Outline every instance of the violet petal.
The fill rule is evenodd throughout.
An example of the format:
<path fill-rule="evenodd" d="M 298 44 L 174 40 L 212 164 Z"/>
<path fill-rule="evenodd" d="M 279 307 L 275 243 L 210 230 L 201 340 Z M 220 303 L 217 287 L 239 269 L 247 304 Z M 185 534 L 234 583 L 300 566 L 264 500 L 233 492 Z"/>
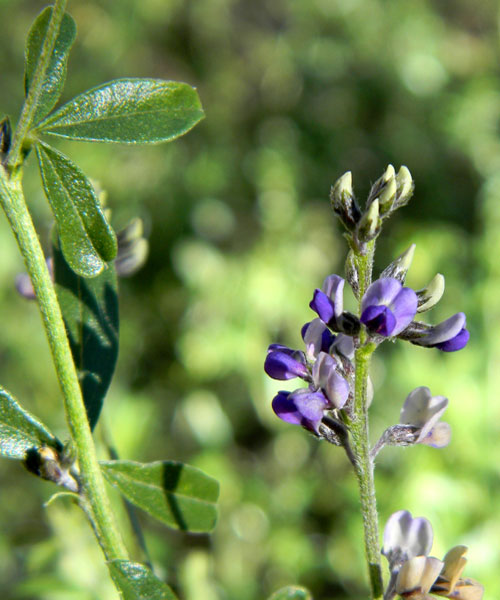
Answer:
<path fill-rule="evenodd" d="M 343 311 L 343 291 L 345 280 L 341 277 L 334 274 L 327 277 L 324 282 L 322 289 L 326 295 L 330 298 L 333 303 L 334 307 L 334 311 L 335 317 L 339 317 Z"/>
<path fill-rule="evenodd" d="M 383 305 L 373 305 L 367 307 L 363 312 L 360 319 L 362 323 L 366 325 L 371 332 L 387 337 L 391 336 L 397 324 L 397 321 L 390 308 Z"/>
<path fill-rule="evenodd" d="M 321 320 L 325 323 L 330 322 L 334 318 L 335 314 L 335 309 L 333 303 L 330 299 L 325 293 L 318 289 L 314 290 L 313 298 L 309 305 L 318 315 Z"/>
<path fill-rule="evenodd" d="M 430 328 L 426 334 L 420 338 L 414 340 L 414 343 L 424 346 L 435 346 L 451 340 L 461 333 L 466 324 L 466 318 L 464 313 L 458 313 L 437 325 Z"/>
<path fill-rule="evenodd" d="M 279 392 L 273 400 L 272 407 L 277 416 L 283 420 L 291 424 L 301 425 L 312 431 L 316 432 L 323 417 L 323 413 L 327 406 L 327 400 L 321 392 L 312 392 L 307 389 L 300 389 L 293 392 Z"/>
<path fill-rule="evenodd" d="M 266 356 L 264 367 L 266 373 L 274 379 L 281 380 L 286 380 L 298 377 L 303 378 L 308 378 L 308 371 L 306 365 L 287 352 L 280 350 L 272 351 Z M 300 357 L 300 353 L 297 353 Z"/>
<path fill-rule="evenodd" d="M 443 351 L 447 352 L 451 352 L 460 350 L 464 348 L 468 342 L 470 335 L 468 330 L 464 328 L 453 338 L 444 342 L 435 345 L 435 347 Z"/>
<path fill-rule="evenodd" d="M 416 313 L 418 305 L 418 299 L 416 293 L 410 288 L 402 288 L 395 298 L 390 304 L 389 306 L 396 319 L 396 325 L 391 335 L 397 335 L 402 331 L 410 324 Z"/>

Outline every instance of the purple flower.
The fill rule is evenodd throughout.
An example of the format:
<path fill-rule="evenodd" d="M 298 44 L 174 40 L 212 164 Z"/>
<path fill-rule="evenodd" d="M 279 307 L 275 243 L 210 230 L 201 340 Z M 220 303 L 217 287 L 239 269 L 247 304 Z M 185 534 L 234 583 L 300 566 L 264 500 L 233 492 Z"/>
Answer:
<path fill-rule="evenodd" d="M 466 317 L 464 313 L 457 313 L 448 319 L 435 326 L 428 328 L 423 335 L 410 340 L 415 344 L 426 347 L 435 347 L 443 351 L 448 352 L 457 351 L 465 347 L 469 339 L 469 331 L 465 328 L 466 322 Z"/>
<path fill-rule="evenodd" d="M 291 349 L 279 344 L 270 344 L 264 366 L 266 373 L 274 379 L 286 380 L 298 377 L 308 382 L 309 388 L 292 391 L 280 391 L 273 400 L 272 406 L 275 413 L 283 420 L 289 423 L 303 426 L 311 431 L 318 433 L 318 428 L 326 410 L 342 408 L 348 400 L 350 392 L 349 382 L 343 377 L 344 362 L 349 360 L 348 356 L 338 357 L 332 353 L 337 341 L 341 342 L 344 353 L 352 354 L 352 344 L 346 344 L 343 335 L 334 336 L 320 319 L 315 319 L 302 327 L 302 334 L 306 347 L 306 353 Z"/>
<path fill-rule="evenodd" d="M 305 324 L 302 328 L 301 332 L 303 340 L 306 346 L 306 354 L 309 359 L 317 357 L 320 352 L 328 352 L 337 337 L 331 333 L 323 322 L 319 319 L 315 319 L 312 321 Z"/>
<path fill-rule="evenodd" d="M 363 297 L 361 307 L 361 322 L 373 333 L 386 337 L 395 336 L 405 329 L 411 322 L 417 311 L 417 295 L 411 288 L 405 288 L 396 278 L 381 278 L 371 284 Z"/>
<path fill-rule="evenodd" d="M 322 290 L 316 289 L 309 305 L 317 314 L 324 323 L 334 327 L 343 313 L 343 295 L 344 279 L 337 275 L 330 275 L 324 281 Z"/>
<path fill-rule="evenodd" d="M 272 402 L 272 407 L 276 415 L 281 419 L 291 424 L 300 425 L 312 431 L 317 431 L 323 417 L 324 412 L 329 406 L 329 402 L 321 391 L 313 391 L 306 389 L 300 389 L 293 392 L 281 391 L 275 396 Z"/>
<path fill-rule="evenodd" d="M 336 360 L 328 354 L 321 352 L 318 356 L 312 370 L 313 384 L 324 392 L 332 406 L 340 410 L 344 406 L 349 396 L 350 387 L 347 381 L 337 372 L 338 364 Z"/>
<path fill-rule="evenodd" d="M 277 344 L 270 344 L 264 366 L 265 371 L 271 378 L 279 380 L 286 380 L 298 377 L 305 379 L 309 379 L 309 372 L 307 368 L 304 353 L 293 350 L 285 346 Z"/>

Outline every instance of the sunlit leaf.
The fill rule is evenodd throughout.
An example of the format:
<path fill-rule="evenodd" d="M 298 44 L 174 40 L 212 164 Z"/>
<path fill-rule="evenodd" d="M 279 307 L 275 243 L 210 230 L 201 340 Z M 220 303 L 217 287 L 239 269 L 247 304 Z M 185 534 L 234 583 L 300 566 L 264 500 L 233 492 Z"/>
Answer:
<path fill-rule="evenodd" d="M 69 338 L 74 361 L 77 368 L 87 414 L 91 428 L 97 423 L 104 399 L 110 384 L 115 367 L 118 353 L 118 308 L 117 281 L 114 266 L 110 263 L 101 274 L 91 279 L 80 277 L 71 269 L 61 251 L 56 240 L 53 246 L 54 273 L 56 290 Z"/>
<path fill-rule="evenodd" d="M 122 595 L 123 600 L 177 600 L 177 596 L 173 592 L 169 586 L 164 583 L 153 574 L 151 570 L 141 564 L 125 560 L 115 560 L 108 563 L 111 575 L 115 584 Z"/>
<path fill-rule="evenodd" d="M 115 258 L 117 250 L 116 236 L 104 216 L 97 197 L 91 184 L 83 172 L 65 156 L 45 144 L 37 144 L 37 152 L 44 189 L 51 206 L 56 222 L 62 250 L 68 263 L 75 272 L 85 277 L 93 277 L 103 270 L 106 262 Z"/>
<path fill-rule="evenodd" d="M 65 82 L 68 56 L 76 35 L 76 24 L 70 15 L 66 13 L 63 17 L 60 28 L 44 78 L 33 122 L 36 123 L 46 116 L 54 106 L 59 98 Z M 27 37 L 25 59 L 25 91 L 27 95 L 39 62 L 42 48 L 46 35 L 52 13 L 52 7 L 47 7 L 37 16 Z"/>
<path fill-rule="evenodd" d="M 51 433 L 37 418 L 21 407 L 13 397 L 4 389 L 0 387 L 0 455 L 9 458 L 25 460 L 27 451 L 34 448 L 38 448 L 43 444 L 56 448 L 60 446 L 60 442 Z"/>
<path fill-rule="evenodd" d="M 111 81 L 81 94 L 60 108 L 41 123 L 38 129 L 43 133 L 76 140 L 130 143 L 155 143 L 172 140 L 189 131 L 204 115 L 196 90 L 187 84 L 183 83 L 152 79 L 129 78 Z"/>
<path fill-rule="evenodd" d="M 215 525 L 217 514 L 216 502 L 218 498 L 219 490 L 218 482 L 198 469 L 178 462 L 162 461 L 144 464 L 123 460 L 101 462 L 105 477 L 131 502 L 172 528 L 195 532 L 207 532 L 212 530 Z"/>
<path fill-rule="evenodd" d="M 293 586 L 289 586 L 279 590 L 272 595 L 268 600 L 313 600 L 313 599 L 309 592 L 305 588 Z"/>

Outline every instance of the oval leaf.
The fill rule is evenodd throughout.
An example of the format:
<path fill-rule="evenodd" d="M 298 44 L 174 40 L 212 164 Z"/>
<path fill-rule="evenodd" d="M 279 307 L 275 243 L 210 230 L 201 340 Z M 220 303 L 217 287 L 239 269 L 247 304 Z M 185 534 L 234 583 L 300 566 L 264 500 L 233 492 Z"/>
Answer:
<path fill-rule="evenodd" d="M 38 448 L 43 444 L 56 448 L 60 448 L 61 444 L 43 424 L 34 416 L 21 407 L 13 397 L 4 389 L 0 387 L 0 455 L 9 458 L 24 460 L 28 451 L 34 448 Z"/>
<path fill-rule="evenodd" d="M 313 600 L 312 596 L 305 588 L 293 586 L 289 586 L 279 590 L 272 595 L 268 600 Z"/>
<path fill-rule="evenodd" d="M 60 28 L 44 78 L 33 122 L 36 123 L 45 117 L 53 108 L 60 96 L 66 79 L 67 63 L 70 50 L 76 36 L 76 25 L 70 14 L 64 13 Z M 25 92 L 27 96 L 33 76 L 36 71 L 52 13 L 52 7 L 46 7 L 38 16 L 32 26 L 27 38 L 25 56 Z"/>
<path fill-rule="evenodd" d="M 214 528 L 217 516 L 216 502 L 218 498 L 219 490 L 218 482 L 195 467 L 172 461 L 161 461 L 145 464 L 123 460 L 101 462 L 104 475 L 111 484 L 118 488 L 129 501 L 172 528 L 195 532 L 208 532 Z"/>
<path fill-rule="evenodd" d="M 123 600 L 177 600 L 177 598 L 169 586 L 164 583 L 155 576 L 150 569 L 141 564 L 125 560 L 116 560 L 108 562 L 108 566 L 113 580 L 118 590 L 121 592 Z"/>
<path fill-rule="evenodd" d="M 55 218 L 63 252 L 71 268 L 77 273 L 85 277 L 93 277 L 103 270 L 106 262 L 115 258 L 117 250 L 117 242 L 114 232 L 106 220 L 100 206 L 99 201 L 90 182 L 81 170 L 66 157 L 59 152 L 44 144 L 37 144 L 36 148 L 44 189 Z"/>
<path fill-rule="evenodd" d="M 81 94 L 60 108 L 41 123 L 38 128 L 43 133 L 76 140 L 130 143 L 156 143 L 173 140 L 190 130 L 204 115 L 196 90 L 187 84 L 162 80 L 129 78 L 111 81 Z"/>
<path fill-rule="evenodd" d="M 68 265 L 56 239 L 53 245 L 53 261 L 56 291 L 66 327 L 75 365 L 77 369 L 90 427 L 94 428 L 98 420 L 105 396 L 110 385 L 118 354 L 118 328 L 119 324 L 118 309 L 117 279 L 114 267 L 111 263 L 101 274 L 91 279 L 78 276 Z"/>

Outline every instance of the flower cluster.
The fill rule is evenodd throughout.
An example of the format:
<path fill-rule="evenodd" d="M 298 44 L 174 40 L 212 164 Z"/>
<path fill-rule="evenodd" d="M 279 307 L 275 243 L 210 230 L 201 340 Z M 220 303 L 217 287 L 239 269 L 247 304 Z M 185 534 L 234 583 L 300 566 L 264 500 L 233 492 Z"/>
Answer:
<path fill-rule="evenodd" d="M 397 595 L 409 600 L 431 600 L 436 596 L 457 600 L 481 600 L 484 592 L 483 586 L 473 579 L 460 578 L 467 562 L 464 556 L 468 549 L 464 546 L 456 546 L 449 551 L 442 560 L 428 556 L 432 547 L 433 535 L 431 524 L 423 517 L 415 518 L 407 511 L 401 510 L 390 516 L 384 531 L 384 544 L 382 552 L 388 560 L 391 574 L 390 580 L 383 600 L 390 600 Z"/>
<path fill-rule="evenodd" d="M 319 426 L 326 411 L 343 408 L 350 396 L 350 386 L 348 381 L 350 360 L 353 352 L 352 338 L 341 334 L 335 337 L 320 319 L 316 319 L 302 327 L 302 335 L 306 348 L 305 352 L 294 350 L 278 344 L 270 344 L 264 367 L 267 374 L 276 380 L 286 380 L 298 377 L 308 383 L 308 388 L 298 389 L 292 392 L 280 391 L 273 400 L 272 407 L 276 414 L 286 422 L 303 426 L 313 432 L 319 433 Z"/>
<path fill-rule="evenodd" d="M 361 322 L 374 341 L 380 341 L 384 338 L 399 337 L 420 346 L 437 348 L 443 351 L 450 352 L 460 350 L 467 344 L 469 337 L 464 313 L 458 313 L 436 326 L 429 326 L 413 320 L 418 312 L 423 312 L 434 306 L 437 300 L 428 296 L 428 288 L 418 292 L 403 286 L 406 271 L 399 271 L 399 277 L 382 277 L 371 284 L 361 300 L 361 315 L 359 321 L 353 314 L 343 311 L 343 292 L 344 280 L 336 274 L 326 278 L 322 291 L 316 288 L 310 306 L 324 323 L 333 331 L 354 335 L 359 331 Z M 396 271 L 398 264 L 407 257 L 403 255 L 385 270 Z M 441 275 L 440 280 L 439 298 L 444 288 L 444 280 Z"/>
<path fill-rule="evenodd" d="M 361 314 L 359 319 L 343 308 L 343 292 L 345 280 L 334 273 L 325 279 L 322 289 L 315 289 L 310 305 L 319 317 L 305 326 L 302 333 L 306 348 L 306 353 L 277 344 L 270 345 L 265 363 L 265 372 L 274 379 L 285 380 L 298 377 L 307 382 L 309 387 L 291 392 L 281 390 L 272 402 L 273 409 L 278 416 L 289 423 L 301 425 L 317 433 L 325 411 L 343 408 L 350 395 L 349 375 L 360 329 L 364 327 L 371 341 L 378 343 L 387 338 L 400 337 L 420 346 L 434 347 L 447 352 L 459 350 L 467 344 L 470 335 L 465 327 L 465 314 L 459 313 L 436 326 L 429 326 L 413 320 L 417 313 L 431 308 L 440 298 L 444 289 L 444 279 L 440 276 L 426 288 L 417 292 L 403 285 L 414 247 L 412 247 L 384 271 L 395 276 L 382 277 L 371 284 L 361 300 Z M 422 424 L 418 442 L 441 446 L 446 445 L 449 435 L 444 424 L 436 430 Z M 415 399 L 410 401 L 401 419 L 406 419 L 422 408 L 410 408 Z M 420 427 L 418 418 L 413 425 Z"/>

